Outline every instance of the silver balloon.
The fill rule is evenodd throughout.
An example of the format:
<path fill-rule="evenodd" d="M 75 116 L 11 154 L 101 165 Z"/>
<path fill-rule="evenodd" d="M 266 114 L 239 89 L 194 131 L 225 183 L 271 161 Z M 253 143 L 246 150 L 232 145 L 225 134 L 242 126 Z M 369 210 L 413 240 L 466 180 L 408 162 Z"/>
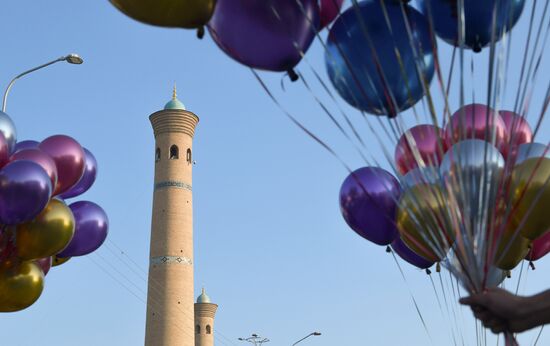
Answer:
<path fill-rule="evenodd" d="M 433 185 L 435 184 L 439 184 L 440 181 L 439 168 L 435 166 L 428 166 L 424 167 L 417 167 L 411 170 L 404 175 L 400 179 L 403 190 L 409 189 L 413 187 L 420 184 L 429 184 Z"/>
<path fill-rule="evenodd" d="M 10 117 L 4 112 L 0 111 L 0 131 L 4 136 L 8 144 L 9 152 L 12 153 L 15 147 L 16 141 L 16 129 L 14 124 Z"/>
<path fill-rule="evenodd" d="M 524 143 L 519 146 L 517 151 L 517 155 L 515 165 L 519 165 L 526 160 L 532 158 L 536 158 L 545 157 L 550 158 L 550 147 L 544 144 L 538 143 Z"/>

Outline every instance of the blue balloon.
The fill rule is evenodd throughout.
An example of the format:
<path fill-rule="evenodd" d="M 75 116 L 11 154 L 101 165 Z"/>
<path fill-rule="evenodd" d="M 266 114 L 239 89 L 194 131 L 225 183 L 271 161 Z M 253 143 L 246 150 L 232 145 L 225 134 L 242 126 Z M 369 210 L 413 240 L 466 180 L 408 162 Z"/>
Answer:
<path fill-rule="evenodd" d="M 465 32 L 464 43 L 465 47 L 473 50 L 479 52 L 492 41 L 493 29 L 493 18 L 495 18 L 495 40 L 497 41 L 501 39 L 504 33 L 511 29 L 517 22 L 523 10 L 525 4 L 525 0 L 463 0 L 464 6 L 464 26 Z M 419 4 L 422 12 L 432 17 L 435 31 L 438 36 L 447 42 L 458 47 L 458 16 L 459 12 L 458 5 L 458 0 L 419 0 Z"/>
<path fill-rule="evenodd" d="M 405 4 L 406 20 L 400 5 L 386 2 L 383 8 L 379 0 L 366 0 L 355 4 L 341 15 L 333 25 L 329 34 L 325 56 L 325 63 L 332 83 L 342 97 L 352 106 L 375 115 L 388 115 L 392 117 L 416 104 L 425 95 L 423 81 L 427 89 L 434 74 L 433 50 L 435 43 L 430 32 L 428 20 L 421 13 Z M 408 23 L 410 28 L 411 40 L 407 27 Z"/>

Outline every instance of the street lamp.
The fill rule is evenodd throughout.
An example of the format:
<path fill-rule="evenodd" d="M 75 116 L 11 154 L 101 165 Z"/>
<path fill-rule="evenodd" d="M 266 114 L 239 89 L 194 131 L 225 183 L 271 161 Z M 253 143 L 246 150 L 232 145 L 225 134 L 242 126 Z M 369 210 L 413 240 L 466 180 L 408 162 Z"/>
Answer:
<path fill-rule="evenodd" d="M 250 337 L 246 338 L 238 338 L 239 341 L 242 341 L 251 343 L 255 346 L 260 346 L 264 343 L 266 343 L 270 341 L 269 339 L 262 337 L 256 334 L 252 334 Z"/>
<path fill-rule="evenodd" d="M 23 76 L 35 71 L 43 68 L 58 62 L 65 61 L 69 63 L 78 65 L 83 63 L 83 59 L 77 54 L 69 54 L 69 55 L 61 57 L 57 59 L 24 72 L 18 75 L 14 78 L 12 80 L 9 84 L 4 94 L 3 99 L 2 112 L 5 112 L 6 108 L 7 99 L 9 92 L 13 85 L 17 80 Z"/>
<path fill-rule="evenodd" d="M 312 336 L 319 336 L 322 334 L 319 332 L 313 332 L 311 333 L 299 340 L 293 344 L 291 345 L 293 346 L 308 338 Z"/>

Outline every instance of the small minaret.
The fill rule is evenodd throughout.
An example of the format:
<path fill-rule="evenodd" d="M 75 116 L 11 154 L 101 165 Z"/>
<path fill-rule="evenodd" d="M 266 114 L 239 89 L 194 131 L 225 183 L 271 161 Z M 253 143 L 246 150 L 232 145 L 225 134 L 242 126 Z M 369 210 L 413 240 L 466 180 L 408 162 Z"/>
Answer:
<path fill-rule="evenodd" d="M 193 273 L 193 219 L 192 196 L 192 143 L 196 124 L 199 120 L 196 115 L 186 109 L 178 99 L 174 88 L 172 100 L 166 104 L 163 110 L 153 113 L 149 118 L 154 131 L 155 141 L 155 163 L 154 188 L 150 251 L 145 346 L 194 346 L 194 296 Z"/>
<path fill-rule="evenodd" d="M 201 294 L 198 298 L 194 308 L 195 322 L 195 346 L 214 346 L 214 320 L 218 305 L 211 302 L 209 297 L 206 293 L 204 287 Z"/>

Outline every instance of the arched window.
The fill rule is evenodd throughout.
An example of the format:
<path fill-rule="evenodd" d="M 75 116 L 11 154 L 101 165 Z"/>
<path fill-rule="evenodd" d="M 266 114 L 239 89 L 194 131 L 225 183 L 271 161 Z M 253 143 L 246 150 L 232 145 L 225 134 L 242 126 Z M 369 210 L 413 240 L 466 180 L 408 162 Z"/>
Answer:
<path fill-rule="evenodd" d="M 186 159 L 189 164 L 193 163 L 192 162 L 192 153 L 190 148 L 188 148 L 186 154 Z"/>
<path fill-rule="evenodd" d="M 160 148 L 157 147 L 155 153 L 155 162 L 158 162 L 159 161 L 161 157 L 161 153 Z"/>
<path fill-rule="evenodd" d="M 211 327 L 212 326 L 208 325 L 206 327 L 206 334 L 211 334 Z"/>
<path fill-rule="evenodd" d="M 200 334 L 200 325 L 196 325 L 196 329 L 195 327 L 196 331 L 196 334 Z"/>
<path fill-rule="evenodd" d="M 175 159 L 179 159 L 179 150 L 177 146 L 176 145 L 172 145 L 170 148 L 170 158 L 171 160 Z"/>

